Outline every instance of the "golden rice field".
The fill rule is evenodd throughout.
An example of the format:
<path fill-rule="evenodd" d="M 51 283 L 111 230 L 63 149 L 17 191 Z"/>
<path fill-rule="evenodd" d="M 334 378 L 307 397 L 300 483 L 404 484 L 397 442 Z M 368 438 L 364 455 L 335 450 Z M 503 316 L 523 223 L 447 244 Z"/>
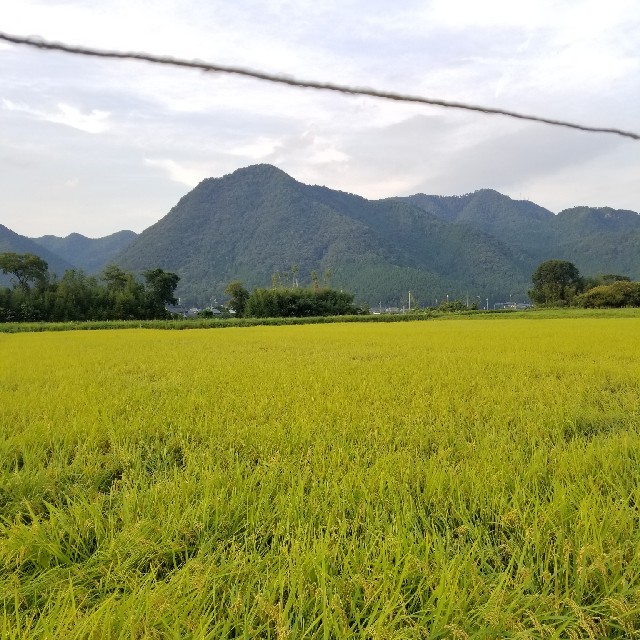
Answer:
<path fill-rule="evenodd" d="M 269 638 L 275 639 L 562 638 L 640 638 L 640 317 L 565 319 L 479 319 L 387 324 L 345 324 L 168 331 L 144 329 L 0 335 L 0 637 L 8 639 Z"/>

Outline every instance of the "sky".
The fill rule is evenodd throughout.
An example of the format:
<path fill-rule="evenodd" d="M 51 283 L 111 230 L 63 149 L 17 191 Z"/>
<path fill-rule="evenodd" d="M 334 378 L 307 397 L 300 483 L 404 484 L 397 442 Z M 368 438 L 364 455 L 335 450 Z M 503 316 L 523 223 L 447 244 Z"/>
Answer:
<path fill-rule="evenodd" d="M 291 88 L 241 77 L 156 66 L 141 62 L 101 60 L 0 43 L 0 223 L 25 236 L 81 234 L 97 238 L 125 228 L 140 232 L 167 214 L 180 198 L 207 177 L 219 177 L 251 164 L 271 163 L 303 183 L 323 185 L 372 199 L 417 193 L 457 195 L 492 187 L 514 199 L 529 199 L 555 212 L 578 205 L 603 206 L 640 211 L 640 142 L 612 135 L 586 133 L 478 113 Z M 395 0 L 135 0 L 3 0 L 0 6 L 0 32 L 97 48 L 136 51 L 245 67 L 276 74 L 483 105 L 598 126 L 640 131 L 640 4 L 635 0 Z"/>

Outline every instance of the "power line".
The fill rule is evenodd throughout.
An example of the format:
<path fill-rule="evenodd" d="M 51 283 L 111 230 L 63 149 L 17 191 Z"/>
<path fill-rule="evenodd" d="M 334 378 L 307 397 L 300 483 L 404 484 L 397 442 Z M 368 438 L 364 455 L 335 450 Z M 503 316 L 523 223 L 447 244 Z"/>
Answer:
<path fill-rule="evenodd" d="M 616 128 L 591 126 L 496 108 L 488 107 L 461 102 L 445 100 L 332 83 L 298 79 L 241 67 L 215 64 L 197 60 L 190 60 L 138 52 L 127 52 L 98 49 L 53 42 L 38 38 L 22 37 L 0 32 L 0 40 L 15 44 L 79 55 L 112 59 L 122 59 L 142 61 L 150 63 L 185 68 L 197 69 L 208 72 L 234 74 L 273 83 L 283 84 L 295 87 L 337 92 L 352 95 L 359 95 L 401 102 L 416 103 L 442 107 L 472 111 L 490 115 L 498 115 L 593 133 L 602 133 L 613 134 L 640 141 L 640 134 Z"/>

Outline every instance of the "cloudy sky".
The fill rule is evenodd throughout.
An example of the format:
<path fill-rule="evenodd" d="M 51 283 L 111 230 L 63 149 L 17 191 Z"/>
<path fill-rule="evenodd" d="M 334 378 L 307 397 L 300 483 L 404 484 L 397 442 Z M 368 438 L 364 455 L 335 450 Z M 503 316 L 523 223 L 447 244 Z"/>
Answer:
<path fill-rule="evenodd" d="M 125 228 L 141 231 L 167 213 L 177 200 L 205 177 L 218 177 L 254 163 L 272 163 L 302 182 L 320 184 L 372 198 L 418 193 L 452 195 L 491 187 L 516 199 L 530 199 L 556 212 L 575 205 L 609 206 L 640 211 L 640 142 L 612 135 L 588 134 L 495 116 L 290 88 L 238 77 L 161 67 L 138 62 L 98 60 L 0 43 L 0 223 L 26 236 L 79 232 L 95 238 Z M 355 85 L 508 109 L 592 125 L 640 131 L 640 4 L 635 0 L 396 0 L 56 0 L 3 0 L 0 9 L 0 31 L 93 47 L 153 53 L 247 67 L 300 78 Z"/>

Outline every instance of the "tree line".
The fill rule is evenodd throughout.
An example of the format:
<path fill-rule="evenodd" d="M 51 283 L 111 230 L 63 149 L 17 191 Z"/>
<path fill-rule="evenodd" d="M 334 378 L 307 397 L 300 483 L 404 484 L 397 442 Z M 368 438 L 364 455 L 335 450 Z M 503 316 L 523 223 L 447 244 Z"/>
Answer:
<path fill-rule="evenodd" d="M 537 267 L 532 276 L 533 287 L 529 292 L 529 296 L 536 304 L 544 306 L 577 306 L 587 308 L 607 308 L 640 307 L 640 282 L 633 282 L 626 275 L 608 274 L 591 277 L 582 277 L 575 265 L 569 261 L 553 259 L 543 262 Z"/>
<path fill-rule="evenodd" d="M 115 265 L 109 265 L 97 276 L 88 275 L 78 269 L 67 270 L 60 279 L 49 273 L 47 262 L 34 254 L 0 253 L 0 272 L 11 277 L 12 287 L 0 287 L 0 322 L 164 319 L 172 316 L 165 307 L 176 303 L 175 292 L 179 279 L 178 275 L 159 268 L 143 271 L 141 279 Z M 313 271 L 310 286 L 299 286 L 297 268 L 292 268 L 291 279 L 274 276 L 271 288 L 257 288 L 249 292 L 240 281 L 232 281 L 224 291 L 229 297 L 228 306 L 240 317 L 302 317 L 361 314 L 368 311 L 355 305 L 353 294 L 330 288 L 328 272 L 321 282 Z M 573 263 L 562 260 L 549 260 L 539 265 L 532 275 L 533 286 L 528 295 L 535 304 L 547 306 L 617 307 L 640 306 L 640 282 L 632 282 L 628 276 L 609 274 L 593 277 L 582 277 Z"/>
<path fill-rule="evenodd" d="M 244 287 L 243 283 L 237 280 L 230 283 L 224 291 L 230 298 L 228 305 L 239 317 L 254 317 L 258 318 L 275 317 L 306 317 L 360 314 L 366 311 L 353 303 L 354 298 L 353 294 L 328 287 L 328 277 L 322 285 L 313 271 L 311 286 L 300 287 L 297 283 L 297 272 L 294 280 L 295 286 L 284 286 L 275 276 L 271 288 L 255 288 L 250 292 Z"/>
<path fill-rule="evenodd" d="M 99 276 L 90 276 L 77 269 L 67 270 L 61 278 L 57 278 L 49 272 L 47 262 L 34 254 L 0 253 L 0 272 L 11 277 L 12 287 L 0 287 L 0 322 L 41 321 L 123 320 L 160 319 L 170 317 L 165 305 L 177 303 L 174 294 L 179 279 L 178 275 L 158 268 L 144 271 L 141 282 L 132 274 L 115 265 L 108 265 Z"/>

